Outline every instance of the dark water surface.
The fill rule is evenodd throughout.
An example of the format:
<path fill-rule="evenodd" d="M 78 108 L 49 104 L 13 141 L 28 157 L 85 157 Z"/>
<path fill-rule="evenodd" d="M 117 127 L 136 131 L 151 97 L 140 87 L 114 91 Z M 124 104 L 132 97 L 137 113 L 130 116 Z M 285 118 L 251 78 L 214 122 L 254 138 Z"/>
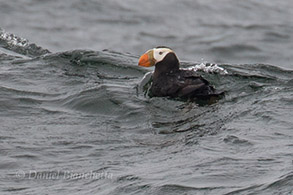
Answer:
<path fill-rule="evenodd" d="M 1 30 L 0 39 L 0 194 L 282 194 L 293 194 L 293 92 L 292 17 L 293 3 L 286 1 L 180 1 L 80 1 L 32 1 L 0 1 Z M 149 70 L 137 67 L 138 55 L 156 45 L 166 45 L 172 47 L 183 61 L 182 68 L 202 67 L 197 71 L 219 89 L 227 91 L 226 96 L 215 104 L 200 106 L 193 102 L 185 102 L 164 98 L 150 98 L 141 91 L 140 81 Z M 219 71 L 213 71 L 206 62 L 218 63 Z M 19 37 L 29 38 L 30 42 Z M 3 29 L 18 35 L 7 33 Z"/>

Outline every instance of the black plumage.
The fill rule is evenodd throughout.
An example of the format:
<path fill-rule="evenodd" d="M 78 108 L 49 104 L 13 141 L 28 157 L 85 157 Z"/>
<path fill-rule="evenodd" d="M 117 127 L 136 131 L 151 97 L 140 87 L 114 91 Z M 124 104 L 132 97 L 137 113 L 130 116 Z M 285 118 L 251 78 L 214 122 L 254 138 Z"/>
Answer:
<path fill-rule="evenodd" d="M 153 82 L 150 91 L 152 96 L 164 97 L 162 96 L 176 97 L 190 99 L 210 100 L 211 99 L 217 98 L 223 95 L 223 92 L 217 93 L 214 87 L 206 80 L 202 76 L 198 75 L 195 71 L 189 70 L 183 70 L 179 69 L 179 62 L 176 56 L 172 51 L 165 56 L 163 60 L 155 64 L 155 70 L 153 74 Z"/>

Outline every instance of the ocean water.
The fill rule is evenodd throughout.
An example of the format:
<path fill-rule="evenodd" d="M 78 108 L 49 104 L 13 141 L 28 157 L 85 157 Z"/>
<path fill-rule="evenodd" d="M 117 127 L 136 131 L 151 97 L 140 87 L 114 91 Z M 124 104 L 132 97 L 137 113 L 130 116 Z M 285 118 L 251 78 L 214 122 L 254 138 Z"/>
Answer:
<path fill-rule="evenodd" d="M 116 0 L 104 1 L 92 0 L 36 1 L 0 1 L 0 194 L 195 194 L 293 194 L 293 65 L 292 61 L 293 3 L 288 0 L 275 1 L 269 0 L 225 1 L 199 0 L 168 1 Z M 158 45 L 165 45 L 173 48 L 182 62 L 180 66 L 196 71 L 213 84 L 217 89 L 226 91 L 225 97 L 212 105 L 199 105 L 195 102 L 187 102 L 164 98 L 149 98 L 143 89 L 144 76 L 154 70 L 138 67 L 138 57 L 147 50 Z"/>

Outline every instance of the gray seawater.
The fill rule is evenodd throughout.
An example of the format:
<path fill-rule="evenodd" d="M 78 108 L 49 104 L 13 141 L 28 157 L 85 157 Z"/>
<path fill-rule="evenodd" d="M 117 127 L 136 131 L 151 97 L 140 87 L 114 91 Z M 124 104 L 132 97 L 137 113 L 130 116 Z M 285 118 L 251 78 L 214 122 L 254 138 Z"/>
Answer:
<path fill-rule="evenodd" d="M 231 1 L 156 1 L 93 1 L 70 0 L 58 1 L 29 1 L 0 1 L 1 32 L 0 39 L 0 194 L 230 194 L 293 194 L 293 102 L 292 1 Z M 188 68 L 207 62 L 218 63 L 227 73 L 197 71 L 219 89 L 226 91 L 226 96 L 215 104 L 200 106 L 193 102 L 186 102 L 163 98 L 148 98 L 140 88 L 140 83 L 145 74 L 151 70 L 137 67 L 139 54 L 157 45 L 166 45 L 173 48 L 182 61 L 182 67 Z"/>

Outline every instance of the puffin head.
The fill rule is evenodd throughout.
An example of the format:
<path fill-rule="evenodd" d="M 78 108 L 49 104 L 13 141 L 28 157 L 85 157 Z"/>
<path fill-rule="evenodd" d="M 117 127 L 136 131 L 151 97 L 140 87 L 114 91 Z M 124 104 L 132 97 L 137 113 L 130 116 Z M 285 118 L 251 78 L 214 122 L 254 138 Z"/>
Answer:
<path fill-rule="evenodd" d="M 150 67 L 159 64 L 160 62 L 164 62 L 170 64 L 170 67 L 174 62 L 177 66 L 178 63 L 178 69 L 179 67 L 179 63 L 178 59 L 176 55 L 173 50 L 167 47 L 160 46 L 149 50 L 140 57 L 138 65 L 141 66 L 146 67 Z"/>

